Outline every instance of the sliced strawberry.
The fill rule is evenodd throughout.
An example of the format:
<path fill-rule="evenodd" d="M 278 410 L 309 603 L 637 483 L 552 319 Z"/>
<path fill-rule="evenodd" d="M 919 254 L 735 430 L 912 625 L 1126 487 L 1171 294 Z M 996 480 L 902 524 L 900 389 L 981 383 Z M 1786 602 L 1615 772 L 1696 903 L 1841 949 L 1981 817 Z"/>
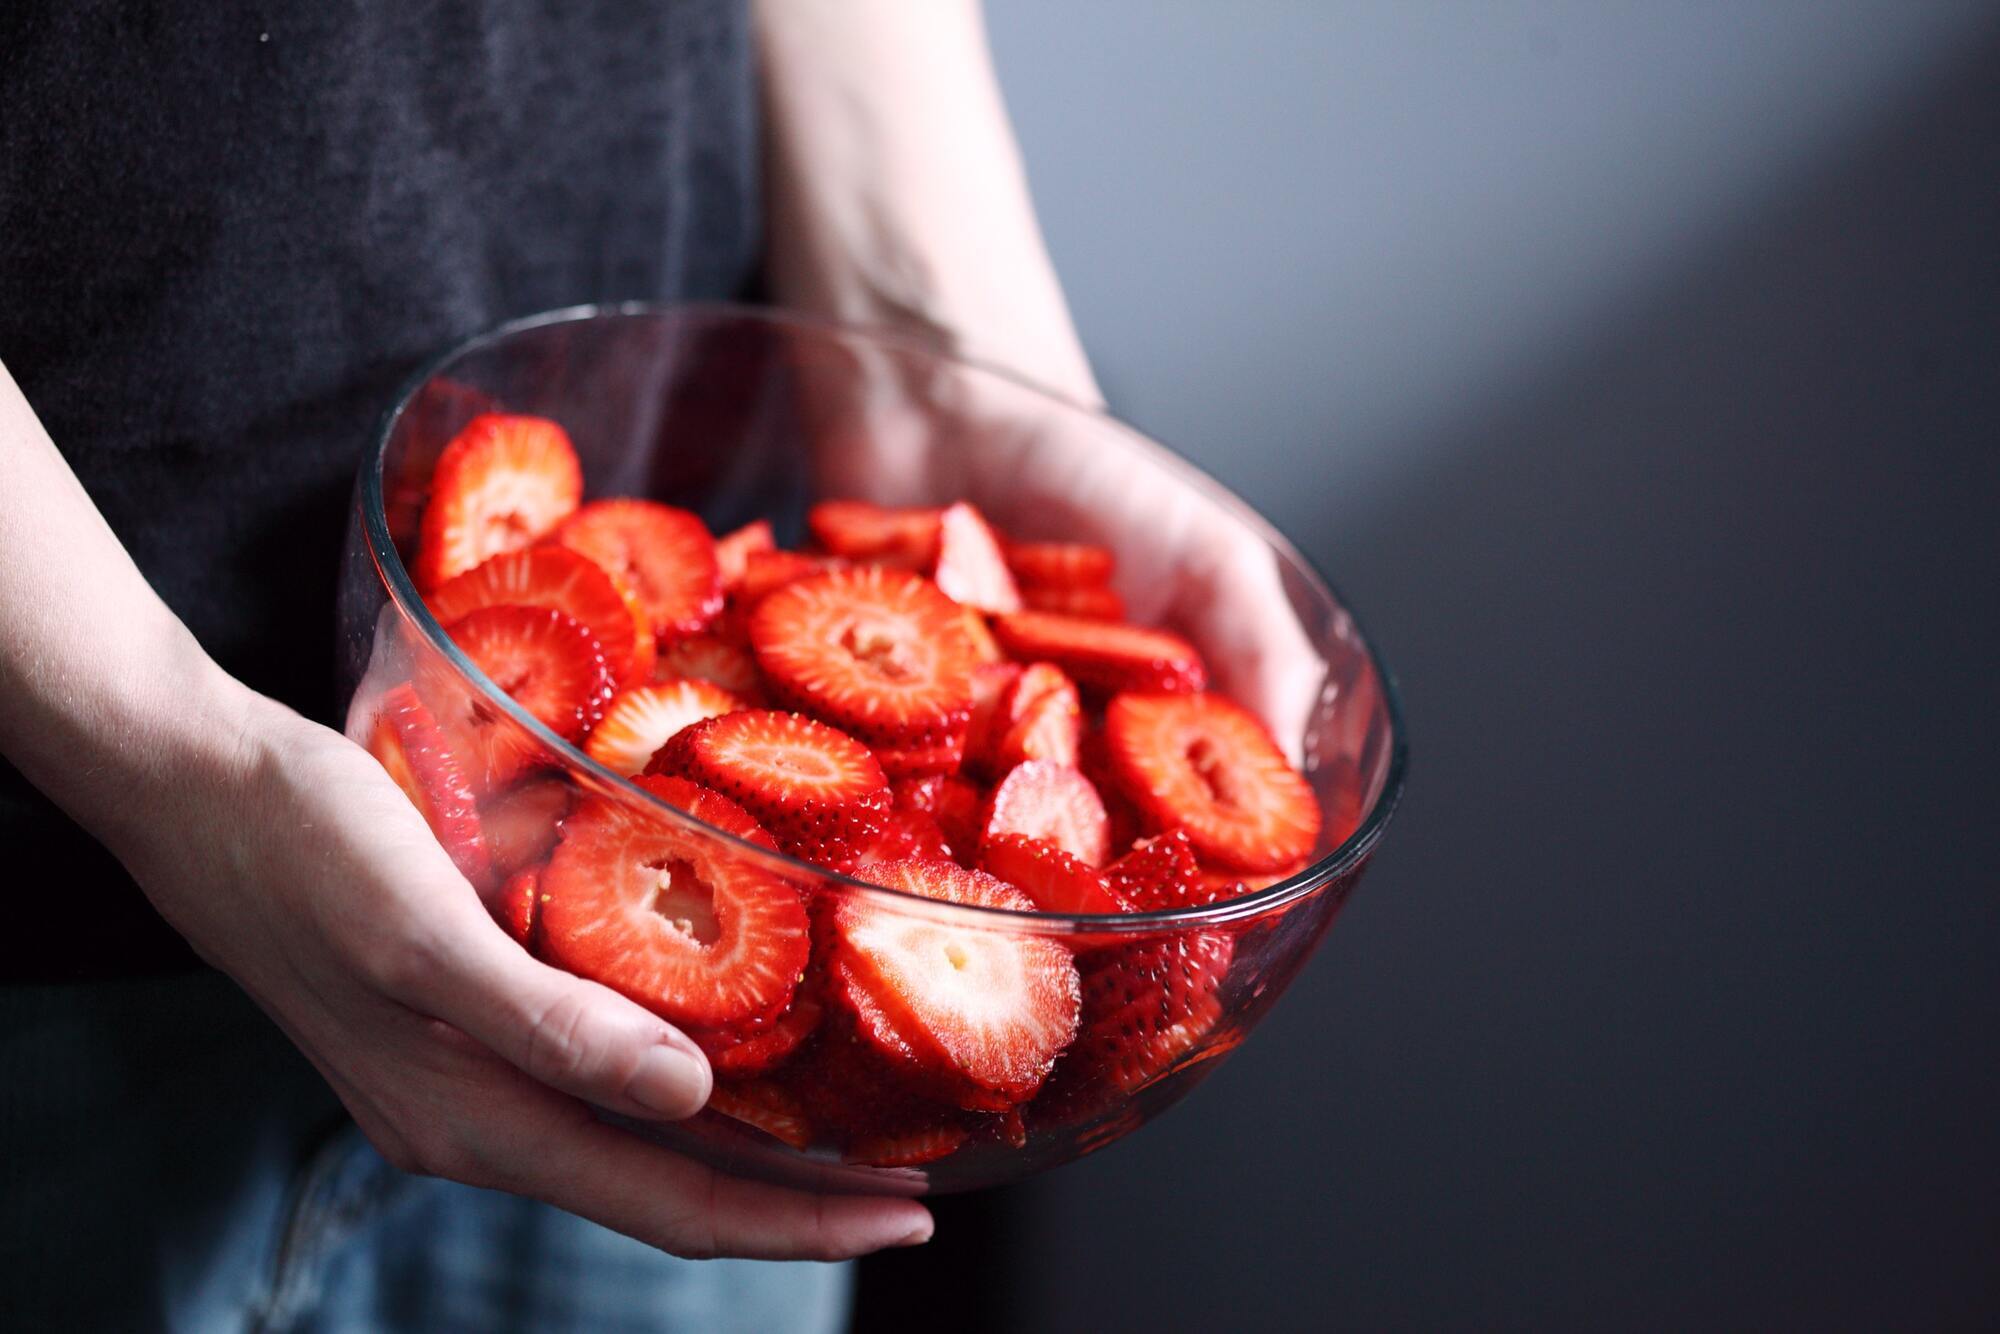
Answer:
<path fill-rule="evenodd" d="M 687 678 L 709 681 L 748 703 L 759 703 L 764 697 L 763 683 L 754 659 L 747 649 L 727 642 L 711 634 L 702 634 L 675 641 L 663 650 L 654 671 L 654 681 Z"/>
<path fill-rule="evenodd" d="M 849 1162 L 884 1168 L 909 1167 L 930 1163 L 948 1156 L 963 1146 L 971 1136 L 965 1126 L 949 1123 L 939 1123 L 890 1134 L 866 1134 L 851 1138 L 843 1152 L 844 1159 Z"/>
<path fill-rule="evenodd" d="M 994 630 L 1003 648 L 1018 661 L 1046 660 L 1062 667 L 1079 685 L 1107 693 L 1125 690 L 1188 692 L 1201 690 L 1206 685 L 1206 673 L 1198 652 L 1185 640 L 1168 632 L 1042 611 L 1025 611 L 994 618 Z"/>
<path fill-rule="evenodd" d="M 489 413 L 474 417 L 444 449 L 432 475 L 431 493 L 421 521 L 420 541 L 413 574 L 419 587 L 427 592 L 496 555 L 526 547 L 552 530 L 576 509 L 582 493 L 582 469 L 568 437 L 560 426 L 543 418 Z"/>
<path fill-rule="evenodd" d="M 975 662 L 982 664 L 1004 662 L 1006 657 L 994 637 L 984 614 L 974 607 L 965 606 L 961 608 L 963 622 L 967 637 L 972 646 Z"/>
<path fill-rule="evenodd" d="M 501 889 L 495 911 L 501 924 L 515 940 L 525 948 L 532 946 L 539 909 L 539 867 L 527 867 L 510 876 Z"/>
<path fill-rule="evenodd" d="M 688 1036 L 703 1049 L 717 1078 L 741 1078 L 770 1071 L 786 1060 L 819 1028 L 824 1006 L 817 997 L 802 991 L 785 1011 L 772 1022 L 747 1030 L 689 1030 Z"/>
<path fill-rule="evenodd" d="M 964 764 L 967 738 L 961 733 L 909 746 L 877 746 L 874 752 L 886 775 L 893 780 L 956 773 Z"/>
<path fill-rule="evenodd" d="M 1290 878 L 1305 869 L 1310 862 L 1303 860 L 1273 872 L 1248 874 L 1234 871 L 1200 871 L 1200 903 L 1219 902 L 1261 891 Z"/>
<path fill-rule="evenodd" d="M 991 613 L 1020 611 L 1022 601 L 994 531 L 976 508 L 962 500 L 946 508 L 939 517 L 937 553 L 931 576 L 940 590 L 957 602 Z"/>
<path fill-rule="evenodd" d="M 595 638 L 576 620 L 553 607 L 484 606 L 449 624 L 446 630 L 460 650 L 502 691 L 563 740 L 576 742 L 600 716 L 612 693 L 611 675 Z M 445 733 L 464 762 L 477 792 L 492 792 L 529 769 L 555 762 L 539 741 L 480 696 L 451 678 L 441 665 L 423 674 L 422 688 Z"/>
<path fill-rule="evenodd" d="M 1115 1106 L 1186 1058 L 1214 1028 L 1224 1012 L 1219 993 L 1233 957 L 1233 938 L 1225 932 L 1207 931 L 1133 943 L 1090 955 L 1082 965 L 1082 1017 L 1076 1041 L 1064 1057 L 1046 1101 L 1058 1115 L 1086 1117 Z"/>
<path fill-rule="evenodd" d="M 1125 694 L 1113 699 L 1106 710 L 1105 731 L 1113 770 L 1151 828 L 1184 827 L 1202 861 L 1219 869 L 1272 871 L 1310 855 L 1320 830 L 1321 812 L 1311 787 L 1292 767 L 1259 719 L 1219 694 L 1190 695 Z"/>
<path fill-rule="evenodd" d="M 1057 667 L 1048 663 L 1031 663 L 1020 672 L 1004 693 L 991 724 L 989 751 L 992 770 L 1003 773 L 1029 760 L 1045 760 L 1072 767 L 1078 764 L 1082 722 L 1080 698 L 1073 682 Z"/>
<path fill-rule="evenodd" d="M 1094 786 L 1076 768 L 1047 761 L 1033 761 L 1017 766 L 998 784 L 987 800 L 981 828 L 981 846 L 1004 834 L 1017 834 L 1049 841 L 1093 867 L 1102 864 L 1109 850 L 1109 828 L 1105 809 Z"/>
<path fill-rule="evenodd" d="M 965 733 L 971 704 L 970 678 L 974 654 L 958 607 L 927 580 L 904 571 L 868 566 L 820 574 L 791 584 L 767 596 L 751 616 L 751 645 L 766 679 L 780 696 L 855 734 L 866 744 L 898 748 L 937 743 Z"/>
<path fill-rule="evenodd" d="M 969 862 L 977 850 L 979 839 L 979 820 L 983 797 L 978 787 L 962 776 L 933 776 L 897 781 L 892 789 L 895 809 L 929 813 L 937 819 L 945 840 L 956 859 Z"/>
<path fill-rule="evenodd" d="M 419 811 L 463 875 L 477 887 L 489 888 L 493 872 L 472 787 L 460 758 L 417 691 L 408 683 L 395 687 L 384 696 L 368 748 Z"/>
<path fill-rule="evenodd" d="M 617 685 L 632 684 L 650 670 L 653 654 L 651 631 L 610 575 L 589 559 L 562 546 L 542 546 L 496 556 L 445 584 L 430 595 L 427 604 L 433 616 L 447 628 L 473 611 L 492 606 L 509 605 L 554 608 L 576 619 L 597 639 Z"/>
<path fill-rule="evenodd" d="M 778 1084 L 761 1078 L 717 1083 L 712 1089 L 707 1107 L 710 1111 L 752 1127 L 795 1149 L 807 1149 L 815 1139 L 814 1127 L 806 1109 L 796 1096 Z"/>
<path fill-rule="evenodd" d="M 1109 587 L 1031 587 L 1022 590 L 1023 603 L 1030 609 L 1107 622 L 1123 622 L 1125 615 L 1123 600 Z"/>
<path fill-rule="evenodd" d="M 1004 662 L 984 663 L 974 668 L 970 679 L 972 703 L 967 730 L 967 761 L 990 771 L 997 731 L 995 720 L 1000 713 L 1001 703 L 1024 670 L 1020 664 Z"/>
<path fill-rule="evenodd" d="M 893 809 L 881 814 L 874 827 L 854 832 L 847 840 L 827 850 L 824 862 L 830 869 L 868 879 L 868 867 L 878 863 L 916 858 L 950 859 L 953 853 L 937 818 L 926 812 Z"/>
<path fill-rule="evenodd" d="M 1104 869 L 1108 883 L 1138 911 L 1166 911 L 1204 905 L 1216 900 L 1208 891 L 1191 841 L 1185 831 L 1179 828 L 1141 842 Z"/>
<path fill-rule="evenodd" d="M 867 749 L 841 731 L 797 714 L 747 709 L 697 723 L 676 734 L 653 758 L 648 773 L 682 775 L 733 798 L 763 822 L 790 854 L 818 863 L 873 836 L 890 804 L 886 777 Z"/>
<path fill-rule="evenodd" d="M 557 529 L 557 542 L 591 559 L 635 593 L 655 636 L 668 641 L 699 631 L 722 607 L 723 597 L 715 544 L 704 522 L 690 511 L 645 500 L 619 498 L 595 501 L 583 506 Z"/>
<path fill-rule="evenodd" d="M 1009 542 L 1006 547 L 1006 561 L 1025 593 L 1028 588 L 1075 588 L 1098 587 L 1109 583 L 1115 570 L 1115 556 L 1108 548 L 1091 544 L 1063 542 Z"/>
<path fill-rule="evenodd" d="M 908 1043 L 917 1064 L 1011 1103 L 1031 1097 L 1076 1031 L 1079 981 L 1066 949 L 1052 940 L 942 922 L 856 895 L 842 899 L 832 910 L 837 952 L 853 990 L 878 1006 L 895 1035 Z M 870 877 L 887 888 L 961 904 L 1028 912 L 1035 906 L 1023 893 L 993 878 L 938 859 L 878 864 Z M 992 1099 L 968 1096 L 961 1105 L 997 1110 Z"/>
<path fill-rule="evenodd" d="M 743 708 L 744 702 L 720 687 L 703 680 L 681 679 L 631 687 L 613 696 L 601 720 L 592 731 L 584 748 L 589 756 L 625 777 L 642 773 L 653 756 L 666 741 L 689 724 Z"/>
<path fill-rule="evenodd" d="M 980 868 L 1024 892 L 1044 912 L 1068 914 L 1114 914 L 1132 911 L 1132 906 L 1109 886 L 1105 875 L 1053 844 L 1008 833 L 992 840 L 980 851 Z"/>
<path fill-rule="evenodd" d="M 1144 832 L 1138 810 L 1122 790 L 1111 764 L 1108 745 L 1101 728 L 1088 728 L 1079 747 L 1078 765 L 1097 790 L 1106 808 L 1110 828 L 1109 847 L 1114 853 L 1129 850 Z"/>
<path fill-rule="evenodd" d="M 814 554 L 794 551 L 774 550 L 750 553 L 745 560 L 743 573 L 732 591 L 738 606 L 753 609 L 772 592 L 810 576 L 845 567 L 846 562 Z"/>
<path fill-rule="evenodd" d="M 768 520 L 760 519 L 715 539 L 715 551 L 718 570 L 725 593 L 732 591 L 743 576 L 747 559 L 752 553 L 774 551 L 776 546 L 773 530 Z"/>
<path fill-rule="evenodd" d="M 676 1024 L 719 1029 L 769 1014 L 787 1004 L 810 954 L 809 923 L 795 889 L 705 831 L 685 828 L 633 802 L 607 797 L 588 800 L 567 820 L 562 840 L 542 877 L 541 921 L 545 950 L 553 962 L 612 988 Z M 681 780 L 641 776 L 638 785 L 705 824 L 769 847 L 770 837 L 744 810 L 720 795 Z"/>
<path fill-rule="evenodd" d="M 561 824 L 571 808 L 573 789 L 561 775 L 543 775 L 530 778 L 480 802 L 480 819 L 496 875 L 504 878 L 545 861 L 560 834 Z"/>
<path fill-rule="evenodd" d="M 932 562 L 938 541 L 939 510 L 933 509 L 896 509 L 850 500 L 827 500 L 813 505 L 807 514 L 807 525 L 817 545 L 832 555 L 914 569 L 928 568 Z"/>

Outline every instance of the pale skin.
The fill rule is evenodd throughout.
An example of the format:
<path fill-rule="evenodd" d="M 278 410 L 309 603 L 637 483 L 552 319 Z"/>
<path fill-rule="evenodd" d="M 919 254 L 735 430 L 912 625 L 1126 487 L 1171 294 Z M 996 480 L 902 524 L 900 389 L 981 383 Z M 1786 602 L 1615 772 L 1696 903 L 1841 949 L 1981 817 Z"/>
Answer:
<path fill-rule="evenodd" d="M 711 1073 L 698 1050 L 658 1017 L 607 989 L 537 962 L 497 928 L 408 801 L 361 748 L 224 674 L 147 584 L 2 365 L 0 369 L 0 724 L 0 752 L 120 858 L 157 909 L 212 964 L 235 979 L 310 1058 L 375 1146 L 399 1168 L 536 1197 L 678 1255 L 835 1259 L 929 1239 L 931 1216 L 917 1201 L 811 1195 L 725 1177 L 596 1120 L 586 1103 L 654 1119 L 691 1116 L 707 1100 Z M 755 7 L 769 100 L 772 277 L 778 302 L 820 314 L 918 329 L 1091 404 L 1099 399 L 1048 260 L 989 63 L 977 5 L 965 0 L 769 0 Z"/>

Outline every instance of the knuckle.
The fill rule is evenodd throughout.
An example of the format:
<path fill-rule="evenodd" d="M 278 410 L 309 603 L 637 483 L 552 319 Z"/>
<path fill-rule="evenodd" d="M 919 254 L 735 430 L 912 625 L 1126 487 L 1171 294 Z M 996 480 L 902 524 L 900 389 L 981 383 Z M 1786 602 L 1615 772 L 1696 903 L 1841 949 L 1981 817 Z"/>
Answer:
<path fill-rule="evenodd" d="M 436 981 L 446 961 L 446 951 L 438 937 L 426 931 L 411 931 L 397 935 L 366 951 L 363 964 L 364 974 L 379 991 L 394 997 L 405 998 L 421 994 Z"/>
<path fill-rule="evenodd" d="M 530 1028 L 524 1067 L 530 1075 L 541 1082 L 567 1088 L 600 1084 L 621 1089 L 637 1070 L 638 1052 L 634 1043 L 622 1041 L 614 1026 L 600 1022 L 587 994 L 567 989 L 535 1016 Z"/>

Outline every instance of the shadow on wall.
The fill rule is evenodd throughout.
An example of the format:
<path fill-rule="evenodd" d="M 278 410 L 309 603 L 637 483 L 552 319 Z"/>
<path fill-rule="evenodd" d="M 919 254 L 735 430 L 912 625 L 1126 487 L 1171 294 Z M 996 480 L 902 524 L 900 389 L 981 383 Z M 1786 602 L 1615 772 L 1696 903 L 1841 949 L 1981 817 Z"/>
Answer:
<path fill-rule="evenodd" d="M 1357 602 L 1399 669 L 1415 731 L 1411 796 L 1375 870 L 1316 960 L 1252 1042 L 1184 1107 L 1113 1151 L 1009 1192 L 946 1204 L 932 1251 L 869 1263 L 860 1329 L 894 1328 L 948 1309 L 961 1329 L 1882 1326 L 1989 1324 L 1999 1315 L 2000 1177 L 2000 915 L 1993 911 L 1991 664 L 2000 653 L 1993 501 L 2000 492 L 2000 40 L 1989 36 L 1814 181 L 1770 201 L 1693 267 L 1594 329 L 1482 416 L 1406 442 L 1426 463 L 1334 524 L 1290 513 L 1291 530 Z"/>

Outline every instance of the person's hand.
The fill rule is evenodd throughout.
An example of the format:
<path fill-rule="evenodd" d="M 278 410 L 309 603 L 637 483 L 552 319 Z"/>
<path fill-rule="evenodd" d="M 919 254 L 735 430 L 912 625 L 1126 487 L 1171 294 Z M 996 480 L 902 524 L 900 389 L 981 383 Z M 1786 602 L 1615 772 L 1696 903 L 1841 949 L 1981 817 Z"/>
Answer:
<path fill-rule="evenodd" d="M 156 791 L 134 794 L 153 808 L 121 822 L 117 850 L 160 911 L 215 965 L 236 979 L 317 1066 L 376 1148 L 398 1168 L 535 1197 L 681 1256 L 836 1259 L 929 1238 L 929 1214 L 915 1201 L 817 1196 L 730 1178 L 597 1120 L 584 1100 L 635 1118 L 670 1119 L 691 1115 L 706 1102 L 711 1076 L 700 1050 L 661 1019 L 608 989 L 537 962 L 494 923 L 415 809 L 368 754 L 339 735 L 235 686 L 215 753 L 176 767 Z"/>

